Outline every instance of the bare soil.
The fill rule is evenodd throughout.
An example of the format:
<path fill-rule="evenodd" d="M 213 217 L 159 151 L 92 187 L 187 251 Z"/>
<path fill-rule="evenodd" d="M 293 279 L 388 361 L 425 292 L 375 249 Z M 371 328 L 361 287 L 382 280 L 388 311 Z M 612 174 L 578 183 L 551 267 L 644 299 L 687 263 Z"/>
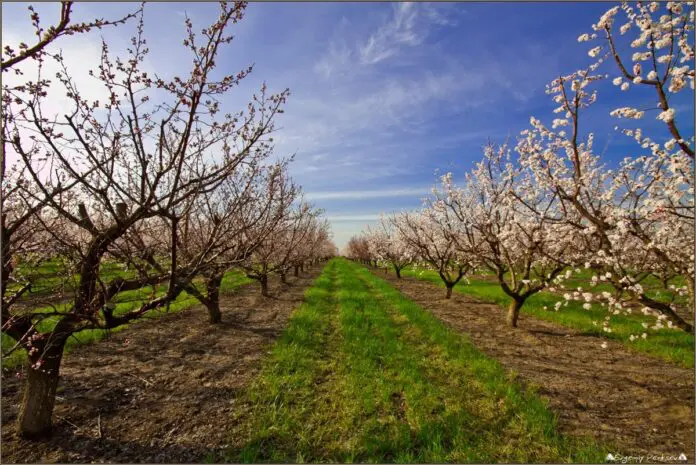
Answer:
<path fill-rule="evenodd" d="M 618 342 L 581 334 L 577 331 L 521 314 L 517 329 L 509 327 L 505 320 L 505 311 L 496 305 L 482 302 L 456 293 L 447 301 L 444 288 L 413 278 L 397 279 L 393 273 L 374 272 L 376 276 L 388 280 L 394 287 L 458 331 L 466 333 L 478 348 L 508 369 L 518 373 L 521 382 L 538 388 L 537 392 L 548 400 L 549 406 L 558 416 L 559 429 L 565 434 L 587 436 L 615 445 L 621 455 L 653 455 L 676 456 L 684 452 L 690 462 L 694 459 L 694 370 L 682 368 L 664 361 L 631 351 Z M 609 346 L 605 349 L 600 346 L 605 340 Z M 657 458 L 646 462 L 662 461 Z"/>
<path fill-rule="evenodd" d="M 50 440 L 38 443 L 29 442 L 17 437 L 15 425 L 24 384 L 15 373 L 4 373 L 2 381 L 2 463 L 105 462 L 187 463 L 200 462 L 225 448 L 231 430 L 236 396 L 260 368 L 269 345 L 284 329 L 292 312 L 303 300 L 303 293 L 320 271 L 318 267 L 297 277 L 288 277 L 290 285 L 281 284 L 278 278 L 270 280 L 271 297 L 262 297 L 257 283 L 243 286 L 232 295 L 223 297 L 221 304 L 223 322 L 218 325 L 209 325 L 204 307 L 200 306 L 155 320 L 141 322 L 98 343 L 79 347 L 65 357 L 61 370 L 61 378 L 54 414 L 54 434 Z"/>

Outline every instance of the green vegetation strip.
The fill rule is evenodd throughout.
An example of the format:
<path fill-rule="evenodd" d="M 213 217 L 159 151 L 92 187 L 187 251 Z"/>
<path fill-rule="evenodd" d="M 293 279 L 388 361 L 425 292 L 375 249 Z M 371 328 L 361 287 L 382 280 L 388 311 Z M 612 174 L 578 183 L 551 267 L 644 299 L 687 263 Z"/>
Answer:
<path fill-rule="evenodd" d="M 523 315 L 528 315 L 574 329 L 586 334 L 604 337 L 620 342 L 633 350 L 651 355 L 688 368 L 694 368 L 694 336 L 678 329 L 646 330 L 641 323 L 654 324 L 655 320 L 641 314 L 623 315 L 611 315 L 611 323 L 612 333 L 602 332 L 602 322 L 609 313 L 596 304 L 589 310 L 584 309 L 581 302 L 572 301 L 557 311 L 553 310 L 556 302 L 563 301 L 563 298 L 548 292 L 542 292 L 529 298 L 522 308 L 519 326 L 524 327 Z M 469 283 L 461 282 L 455 287 L 455 291 L 484 301 L 497 304 L 506 309 L 511 300 L 502 290 L 496 280 L 472 278 Z M 445 287 L 436 272 L 429 270 L 403 270 L 402 276 L 415 277 Z M 630 341 L 630 335 L 639 335 L 648 332 L 648 338 Z M 583 282 L 575 278 L 574 285 L 582 286 Z M 583 285 L 589 289 L 589 280 Z"/>
<path fill-rule="evenodd" d="M 138 290 L 120 292 L 114 300 L 116 307 L 114 311 L 115 315 L 123 314 L 138 307 L 146 300 L 153 297 L 153 287 L 146 287 Z M 93 329 L 84 330 L 76 333 L 68 339 L 64 353 L 68 353 L 77 346 L 99 341 L 105 338 L 111 333 L 122 331 L 126 329 L 131 325 L 124 325 L 111 330 Z M 199 303 L 196 299 L 183 291 L 182 294 L 166 308 L 155 309 L 144 314 L 141 320 L 135 320 L 132 324 L 142 320 L 158 318 L 168 314 L 191 308 Z M 226 273 L 221 285 L 221 294 L 231 293 L 241 286 L 252 281 L 239 271 L 234 270 Z M 2 358 L 2 369 L 12 369 L 22 364 L 28 359 L 25 349 L 16 349 L 7 356 Z M 59 320 L 60 316 L 52 316 L 42 320 L 38 327 L 40 331 L 44 332 L 52 330 Z M 3 354 L 15 347 L 16 341 L 6 334 L 2 334 L 1 339 Z M 36 308 L 35 312 L 51 312 L 55 311 L 54 307 Z M 57 310 L 68 310 L 70 303 L 56 305 Z M 154 296 L 162 295 L 166 288 L 162 286 L 155 290 Z"/>
<path fill-rule="evenodd" d="M 542 400 L 531 391 L 522 389 L 497 362 L 484 356 L 462 335 L 449 329 L 437 319 L 365 269 L 344 259 L 333 259 L 305 295 L 306 301 L 294 313 L 284 334 L 275 344 L 261 373 L 241 397 L 233 439 L 237 441 L 225 460 L 247 462 L 480 462 L 600 462 L 606 454 L 589 440 L 564 438 L 557 432 L 555 419 Z"/>

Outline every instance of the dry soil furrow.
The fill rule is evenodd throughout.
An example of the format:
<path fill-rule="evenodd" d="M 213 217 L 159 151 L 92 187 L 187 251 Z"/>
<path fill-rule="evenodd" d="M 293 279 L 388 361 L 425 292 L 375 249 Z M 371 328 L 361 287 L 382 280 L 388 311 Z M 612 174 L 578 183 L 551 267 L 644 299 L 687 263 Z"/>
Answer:
<path fill-rule="evenodd" d="M 272 297 L 263 298 L 256 283 L 244 286 L 222 301 L 223 322 L 219 325 L 208 325 L 205 310 L 200 306 L 153 321 L 142 322 L 101 342 L 78 348 L 64 359 L 55 414 L 55 431 L 51 440 L 37 444 L 18 439 L 14 428 L 22 387 L 19 379 L 4 377 L 2 388 L 2 462 L 150 462 L 201 462 L 210 451 L 220 450 L 228 443 L 236 394 L 258 370 L 271 342 L 283 331 L 292 312 L 303 300 L 303 293 L 320 271 L 317 267 L 298 278 L 289 278 L 290 286 L 282 285 L 277 278 L 270 282 Z"/>

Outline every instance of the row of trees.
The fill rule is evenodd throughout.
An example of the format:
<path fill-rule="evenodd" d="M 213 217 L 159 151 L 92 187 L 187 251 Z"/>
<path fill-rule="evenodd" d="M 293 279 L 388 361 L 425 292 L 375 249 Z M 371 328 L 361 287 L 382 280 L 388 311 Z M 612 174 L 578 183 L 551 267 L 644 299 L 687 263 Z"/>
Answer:
<path fill-rule="evenodd" d="M 494 275 L 511 302 L 507 319 L 515 327 L 525 299 L 544 289 L 563 292 L 566 300 L 581 300 L 588 309 L 593 302 L 605 306 L 612 315 L 638 309 L 658 317 L 654 328 L 674 326 L 693 333 L 694 285 L 694 138 L 692 129 L 680 127 L 669 96 L 694 88 L 693 45 L 694 4 L 671 3 L 624 3 L 609 10 L 579 41 L 603 41 L 588 52 L 595 60 L 588 68 L 555 79 L 546 89 L 558 106 L 553 112 L 562 115 L 549 126 L 532 116 L 530 129 L 523 130 L 515 146 L 487 144 L 483 158 L 465 177 L 463 185 L 456 184 L 451 173 L 446 174 L 419 211 L 383 216 L 379 226 L 350 241 L 346 254 L 366 262 L 378 260 L 390 263 L 396 270 L 411 262 L 426 263 L 440 274 L 450 298 L 452 287 L 469 272 L 484 270 Z M 650 108 L 667 132 L 661 141 L 658 129 L 637 127 L 621 130 L 637 142 L 638 155 L 628 156 L 611 170 L 593 146 L 593 134 L 583 131 L 598 96 L 597 87 L 611 76 L 598 73 L 604 61 L 620 74 L 611 81 L 629 98 L 636 87 L 635 100 L 648 89 L 658 98 L 657 108 Z M 636 31 L 630 45 L 635 51 L 629 56 L 622 55 L 614 24 L 621 13 L 625 21 L 618 29 L 621 36 Z M 569 289 L 563 283 L 581 269 L 590 270 L 590 288 Z M 612 116 L 640 121 L 649 111 L 625 106 L 611 112 Z M 689 305 L 679 311 L 678 298 L 688 296 Z M 600 282 L 610 286 L 613 292 L 594 290 Z M 603 328 L 611 332 L 608 317 Z"/>
<path fill-rule="evenodd" d="M 167 306 L 186 291 L 207 307 L 211 324 L 221 321 L 220 288 L 224 273 L 235 266 L 260 283 L 263 295 L 268 295 L 268 274 L 277 272 L 284 278 L 288 271 L 335 254 L 328 226 L 317 209 L 303 200 L 301 190 L 288 175 L 289 160 L 272 160 L 274 121 L 282 112 L 289 90 L 271 95 L 264 85 L 242 111 L 224 113 L 222 100 L 252 71 L 251 67 L 234 74 L 217 72 L 219 56 L 233 40 L 230 28 L 244 17 L 246 2 L 221 2 L 216 20 L 197 34 L 188 18 L 183 46 L 190 54 L 190 64 L 181 76 L 152 76 L 142 69 L 148 50 L 144 32 L 143 9 L 116 21 L 95 20 L 91 23 L 71 24 L 72 2 L 63 2 L 60 23 L 44 31 L 37 13 L 31 8 L 31 20 L 38 38 L 35 45 L 20 44 L 17 51 L 6 45 L 1 69 L 6 80 L 2 90 L 2 332 L 28 352 L 28 362 L 25 392 L 19 418 L 19 434 L 32 439 L 50 434 L 52 413 L 64 346 L 71 335 L 86 329 L 112 329 L 139 318 L 151 310 Z M 126 59 L 114 57 L 104 41 L 100 61 L 89 74 L 104 89 L 100 99 L 83 93 L 60 53 L 52 51 L 51 43 L 61 37 L 136 20 L 138 24 Z M 60 267 L 51 280 L 59 280 L 49 297 L 50 310 L 27 303 L 46 263 Z M 120 292 L 141 289 L 139 304 L 126 312 L 115 312 L 115 300 Z M 56 95 L 66 95 L 70 105 L 61 107 L 59 115 L 50 112 Z M 106 265 L 118 262 L 127 272 L 114 275 Z M 51 331 L 41 324 L 47 318 L 57 322 Z M 45 75 L 53 67 L 55 75 Z"/>

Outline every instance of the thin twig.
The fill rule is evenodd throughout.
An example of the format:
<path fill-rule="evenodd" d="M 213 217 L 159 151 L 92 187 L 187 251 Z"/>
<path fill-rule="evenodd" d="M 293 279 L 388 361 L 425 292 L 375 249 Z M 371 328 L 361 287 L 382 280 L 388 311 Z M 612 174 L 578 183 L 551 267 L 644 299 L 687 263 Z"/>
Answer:
<path fill-rule="evenodd" d="M 74 427 L 75 429 L 79 429 L 79 427 L 65 418 L 60 416 L 56 415 L 56 418 L 61 421 L 63 421 Z"/>
<path fill-rule="evenodd" d="M 129 375 L 142 381 L 149 387 L 154 385 L 155 384 L 139 376 L 135 375 L 129 373 Z"/>

